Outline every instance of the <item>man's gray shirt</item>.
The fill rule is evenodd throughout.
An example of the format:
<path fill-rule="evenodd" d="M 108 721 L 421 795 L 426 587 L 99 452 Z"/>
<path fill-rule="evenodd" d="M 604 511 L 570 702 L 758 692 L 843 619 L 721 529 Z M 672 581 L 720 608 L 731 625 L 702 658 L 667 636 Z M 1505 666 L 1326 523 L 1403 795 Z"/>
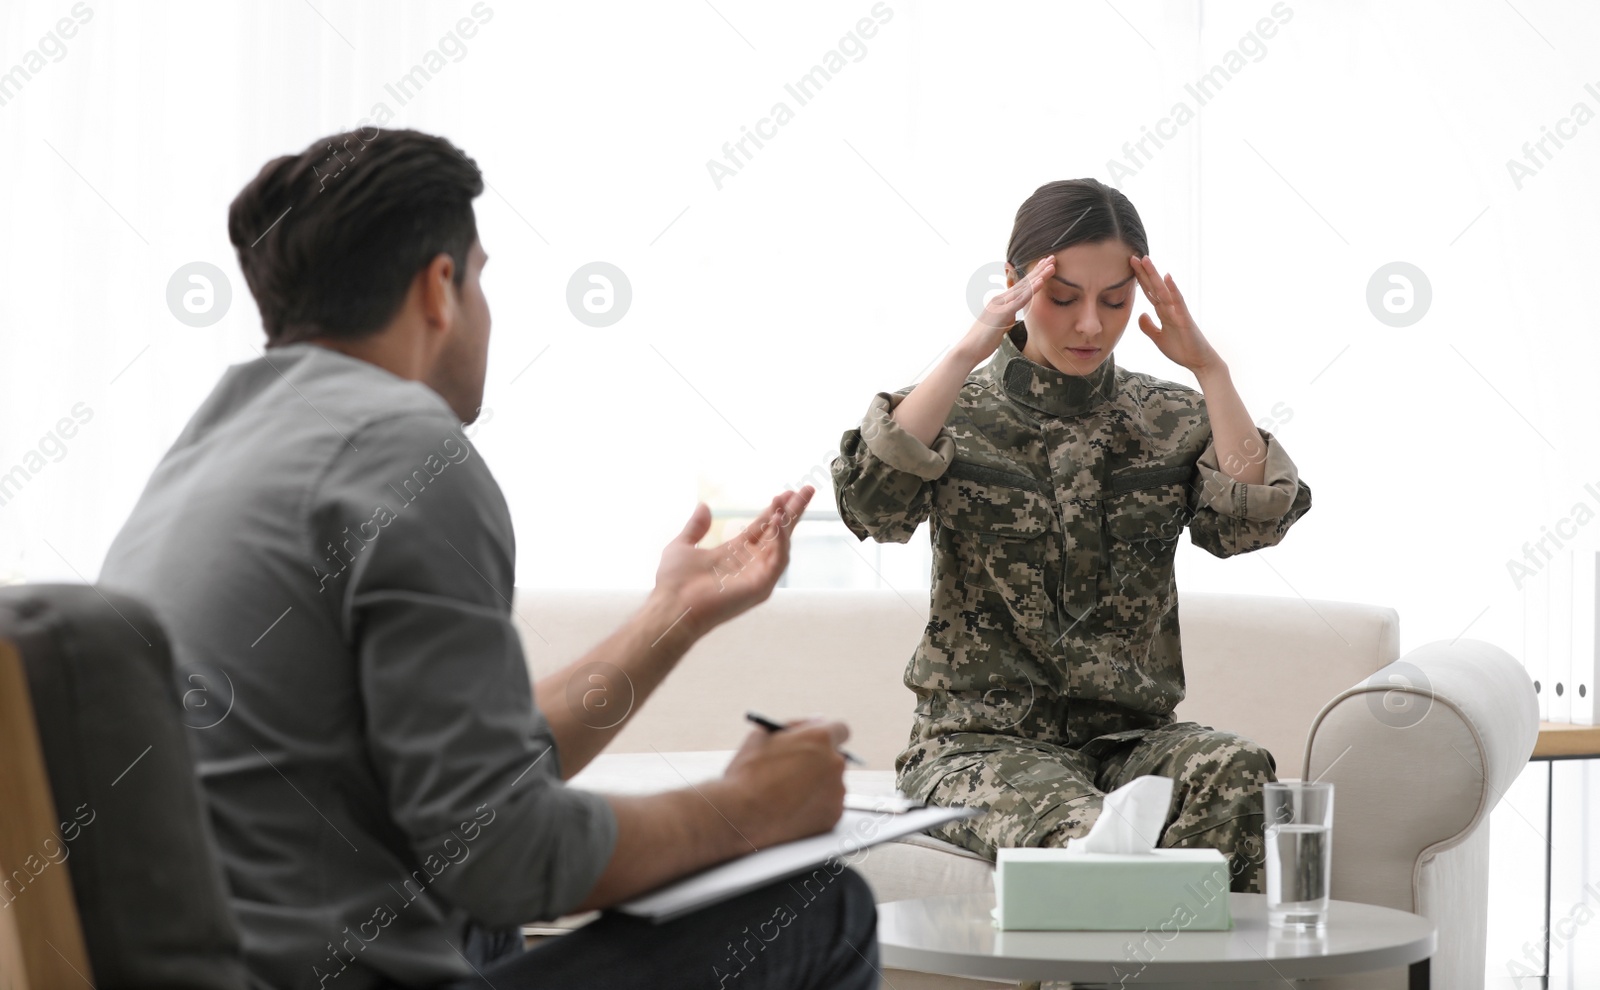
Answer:
<path fill-rule="evenodd" d="M 460 951 L 470 925 L 493 929 L 568 913 L 597 881 L 616 843 L 616 819 L 601 797 L 563 786 L 552 731 L 533 700 L 521 644 L 511 618 L 515 548 L 509 512 L 494 478 L 442 398 L 428 387 L 318 345 L 302 343 L 269 350 L 262 358 L 230 368 L 159 464 L 104 562 L 100 582 L 150 603 L 172 639 L 185 716 L 251 973 L 259 985 L 363 990 L 387 979 L 417 987 L 472 974 Z"/>

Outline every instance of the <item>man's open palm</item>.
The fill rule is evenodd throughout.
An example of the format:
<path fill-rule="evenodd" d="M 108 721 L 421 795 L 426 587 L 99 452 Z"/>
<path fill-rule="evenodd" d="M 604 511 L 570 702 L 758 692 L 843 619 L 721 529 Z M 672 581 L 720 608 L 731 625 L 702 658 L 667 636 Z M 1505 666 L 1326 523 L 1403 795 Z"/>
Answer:
<path fill-rule="evenodd" d="M 706 503 L 698 503 L 683 531 L 664 548 L 656 579 L 657 589 L 670 594 L 683 608 L 682 621 L 703 633 L 767 599 L 788 564 L 791 533 L 816 490 L 807 484 L 798 491 L 779 494 L 743 531 L 716 547 L 701 548 L 697 545 L 710 529 L 711 515 Z"/>

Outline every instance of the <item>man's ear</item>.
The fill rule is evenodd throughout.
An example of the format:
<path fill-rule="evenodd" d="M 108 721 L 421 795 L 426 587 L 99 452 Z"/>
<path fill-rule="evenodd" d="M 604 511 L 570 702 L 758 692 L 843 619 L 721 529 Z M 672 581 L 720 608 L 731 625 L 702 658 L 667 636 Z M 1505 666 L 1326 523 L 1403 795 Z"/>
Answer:
<path fill-rule="evenodd" d="M 421 280 L 421 300 L 424 319 L 429 330 L 449 331 L 455 327 L 459 301 L 454 280 L 456 269 L 454 259 L 446 252 L 441 252 L 433 258 L 418 276 Z"/>

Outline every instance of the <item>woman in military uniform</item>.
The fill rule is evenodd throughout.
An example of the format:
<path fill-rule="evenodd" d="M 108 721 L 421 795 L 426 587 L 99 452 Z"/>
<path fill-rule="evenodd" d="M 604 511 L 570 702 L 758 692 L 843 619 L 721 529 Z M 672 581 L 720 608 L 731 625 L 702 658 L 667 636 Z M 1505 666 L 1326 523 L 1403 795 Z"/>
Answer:
<path fill-rule="evenodd" d="M 1262 785 L 1276 778 L 1273 756 L 1246 737 L 1174 718 L 1184 691 L 1173 558 L 1184 528 L 1194 544 L 1221 558 L 1273 546 L 1310 506 L 1312 494 L 1276 437 L 1254 426 L 1221 357 L 1197 327 L 1174 280 L 1155 269 L 1139 215 L 1124 195 L 1092 178 L 1047 183 L 1020 206 L 1007 250 L 1007 290 L 995 296 L 969 331 L 919 385 L 875 395 L 860 426 L 845 433 L 831 469 L 841 518 L 859 539 L 904 542 L 931 516 L 933 571 L 929 623 L 904 677 L 918 699 L 909 745 L 895 761 L 900 789 L 932 803 L 986 807 L 990 814 L 947 826 L 936 835 L 990 858 L 999 847 L 1059 845 L 1086 832 L 1100 813 L 1102 794 L 1144 773 L 1174 778 L 1174 798 L 1158 847 L 1215 847 L 1229 857 L 1233 891 L 1262 890 Z M 1135 289 L 1142 290 L 1157 315 L 1140 314 L 1139 327 L 1165 356 L 1195 376 L 1199 390 L 1117 366 L 1112 352 L 1126 329 Z"/>

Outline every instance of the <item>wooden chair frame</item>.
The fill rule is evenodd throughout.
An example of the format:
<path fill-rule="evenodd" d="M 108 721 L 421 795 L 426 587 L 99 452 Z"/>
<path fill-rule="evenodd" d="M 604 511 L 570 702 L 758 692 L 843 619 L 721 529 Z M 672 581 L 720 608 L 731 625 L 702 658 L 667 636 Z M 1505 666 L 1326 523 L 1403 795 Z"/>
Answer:
<path fill-rule="evenodd" d="M 63 846 L 21 655 L 13 642 L 0 639 L 0 990 L 47 990 L 94 985 L 66 859 L 53 860 L 44 844 L 52 838 Z"/>

